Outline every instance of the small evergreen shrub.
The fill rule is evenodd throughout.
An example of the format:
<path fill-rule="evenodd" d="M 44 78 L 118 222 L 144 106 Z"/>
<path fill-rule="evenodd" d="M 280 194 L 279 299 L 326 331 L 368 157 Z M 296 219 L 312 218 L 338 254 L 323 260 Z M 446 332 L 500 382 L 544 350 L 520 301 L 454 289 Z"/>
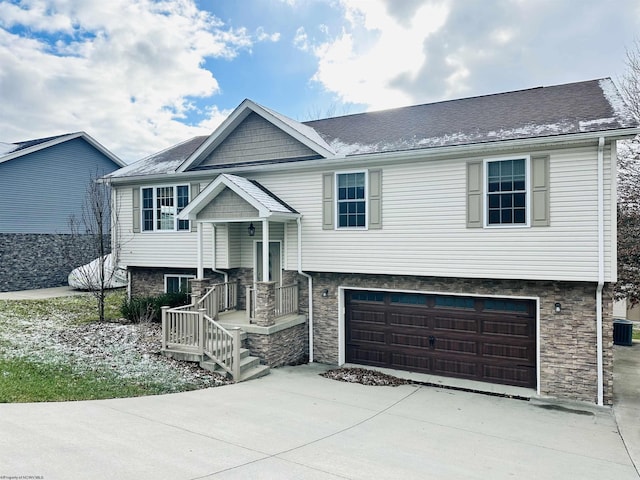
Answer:
<path fill-rule="evenodd" d="M 176 307 L 189 304 L 190 300 L 188 293 L 179 293 L 167 293 L 157 296 L 125 298 L 121 306 L 121 315 L 132 323 L 151 322 L 161 322 L 161 306 Z"/>

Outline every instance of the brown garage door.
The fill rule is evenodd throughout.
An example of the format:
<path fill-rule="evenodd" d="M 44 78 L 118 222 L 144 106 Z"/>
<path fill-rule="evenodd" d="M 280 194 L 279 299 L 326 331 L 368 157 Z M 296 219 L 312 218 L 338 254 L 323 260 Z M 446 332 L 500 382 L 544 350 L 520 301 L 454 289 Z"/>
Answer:
<path fill-rule="evenodd" d="M 358 291 L 346 291 L 346 362 L 404 370 L 534 388 L 536 384 L 535 301 L 494 298 L 487 298 L 390 292 Z"/>

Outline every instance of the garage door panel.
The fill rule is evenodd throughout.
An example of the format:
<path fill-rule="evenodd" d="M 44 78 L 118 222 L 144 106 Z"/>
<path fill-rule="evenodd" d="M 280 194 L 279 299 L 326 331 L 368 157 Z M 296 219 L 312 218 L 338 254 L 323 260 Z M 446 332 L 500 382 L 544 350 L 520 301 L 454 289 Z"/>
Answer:
<path fill-rule="evenodd" d="M 428 372 L 432 371 L 431 358 L 427 356 L 423 355 L 402 354 L 398 353 L 393 353 L 391 356 L 391 363 L 390 367 L 405 370 L 414 370 L 420 372 Z"/>
<path fill-rule="evenodd" d="M 423 335 L 413 335 L 397 333 L 391 333 L 391 345 L 399 347 L 429 348 L 429 336 Z"/>
<path fill-rule="evenodd" d="M 525 367 L 492 365 L 484 365 L 483 372 L 483 377 L 492 382 L 520 386 L 530 386 L 532 382 L 535 382 L 535 370 L 530 368 Z"/>
<path fill-rule="evenodd" d="M 389 323 L 392 325 L 402 326 L 417 327 L 428 327 L 428 317 L 425 315 L 412 315 L 404 313 L 389 313 Z"/>
<path fill-rule="evenodd" d="M 436 352 L 445 353 L 450 353 L 466 355 L 477 355 L 478 351 L 478 343 L 475 341 L 470 341 L 442 338 L 438 338 L 434 345 Z"/>
<path fill-rule="evenodd" d="M 355 321 L 370 323 L 385 324 L 386 322 L 385 315 L 385 311 L 378 311 L 371 309 L 364 309 L 360 308 L 352 311 L 352 319 Z"/>
<path fill-rule="evenodd" d="M 375 331 L 363 329 L 353 328 L 351 332 L 349 340 L 356 343 L 361 342 L 376 343 L 382 345 L 386 344 L 386 333 L 382 331 Z"/>
<path fill-rule="evenodd" d="M 490 343 L 485 342 L 482 349 L 484 357 L 499 359 L 519 359 L 526 363 L 533 358 L 532 351 L 533 350 L 531 346 L 519 346 L 502 344 Z"/>
<path fill-rule="evenodd" d="M 388 353 L 379 350 L 360 347 L 354 347 L 350 350 L 350 354 L 347 358 L 347 361 L 353 363 L 359 363 L 368 365 L 384 367 L 389 364 Z"/>
<path fill-rule="evenodd" d="M 528 322 L 524 319 L 490 319 L 482 321 L 482 331 L 484 334 L 516 337 L 523 338 L 529 338 L 531 334 L 530 329 L 530 322 Z"/>
<path fill-rule="evenodd" d="M 477 320 L 469 318 L 470 319 L 455 317 L 449 317 L 437 316 L 433 318 L 434 330 L 439 331 L 456 332 L 477 333 L 478 329 Z"/>
<path fill-rule="evenodd" d="M 433 359 L 434 373 L 445 376 L 476 377 L 478 376 L 478 366 L 476 362 L 468 361 L 464 361 L 456 359 L 438 358 Z"/>
<path fill-rule="evenodd" d="M 536 349 L 535 326 L 536 310 L 535 301 L 528 300 L 472 297 L 446 295 L 359 291 L 346 293 L 346 358 L 348 362 L 520 386 L 536 387 Z"/>

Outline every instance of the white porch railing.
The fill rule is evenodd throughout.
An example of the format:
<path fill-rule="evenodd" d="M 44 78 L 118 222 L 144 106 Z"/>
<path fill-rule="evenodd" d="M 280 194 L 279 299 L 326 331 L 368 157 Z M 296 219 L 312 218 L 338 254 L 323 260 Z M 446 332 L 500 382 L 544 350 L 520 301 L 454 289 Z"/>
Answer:
<path fill-rule="evenodd" d="M 246 288 L 246 309 L 247 317 L 251 322 L 255 319 L 256 296 L 256 289 L 252 286 L 247 285 Z"/>
<path fill-rule="evenodd" d="M 274 316 L 277 318 L 292 314 L 298 313 L 298 283 L 284 286 L 279 286 L 275 287 L 275 309 Z M 246 286 L 246 306 L 247 318 L 252 321 L 255 317 L 255 311 L 257 300 L 258 302 L 255 286 Z"/>
<path fill-rule="evenodd" d="M 228 331 L 213 319 L 203 313 L 202 318 L 203 331 L 202 342 L 202 351 L 208 356 L 217 364 L 231 375 L 233 379 L 237 380 L 240 375 L 240 328 L 235 328 Z"/>
<path fill-rule="evenodd" d="M 201 323 L 199 320 L 200 312 L 188 309 L 191 305 L 175 308 L 166 307 L 162 307 L 162 350 L 177 350 L 189 353 L 199 353 L 200 340 L 202 337 Z"/>
<path fill-rule="evenodd" d="M 292 284 L 290 285 L 276 287 L 275 292 L 275 318 L 296 313 L 298 313 L 298 284 Z"/>
<path fill-rule="evenodd" d="M 194 309 L 204 308 L 206 312 L 211 318 L 216 319 L 219 312 L 237 309 L 237 282 L 227 282 L 213 285 L 206 294 L 201 297 L 196 303 Z"/>
<path fill-rule="evenodd" d="M 172 351 L 195 354 L 201 357 L 205 354 L 237 380 L 240 374 L 240 328 L 227 330 L 216 321 L 217 315 L 220 311 L 235 309 L 237 304 L 237 284 L 229 282 L 212 286 L 206 294 L 194 303 L 176 308 L 162 307 L 162 350 L 167 351 Z"/>

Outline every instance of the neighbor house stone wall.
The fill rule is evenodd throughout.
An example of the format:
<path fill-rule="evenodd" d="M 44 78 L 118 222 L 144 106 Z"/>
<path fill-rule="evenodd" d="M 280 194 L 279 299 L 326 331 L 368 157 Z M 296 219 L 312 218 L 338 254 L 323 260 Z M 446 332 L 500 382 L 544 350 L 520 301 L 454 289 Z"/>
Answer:
<path fill-rule="evenodd" d="M 540 337 L 540 395 L 545 396 L 591 402 L 597 401 L 596 283 L 475 279 L 319 273 L 313 273 L 314 332 L 314 359 L 321 363 L 338 364 L 338 286 L 352 287 L 483 295 L 539 297 L 540 301 L 539 311 Z M 611 404 L 613 396 L 613 324 L 611 288 L 605 288 L 603 295 L 603 371 L 605 404 Z M 562 311 L 556 314 L 554 306 L 557 301 L 562 305 Z M 328 297 L 321 297 L 324 289 L 329 291 Z"/>
<path fill-rule="evenodd" d="M 86 235 L 56 234 L 12 234 L 2 233 L 0 237 L 0 292 L 63 286 L 68 284 L 68 275 L 74 269 L 90 262 L 99 256 L 94 237 Z M 106 235 L 104 240 L 107 247 L 107 254 L 110 250 L 110 237 Z"/>

